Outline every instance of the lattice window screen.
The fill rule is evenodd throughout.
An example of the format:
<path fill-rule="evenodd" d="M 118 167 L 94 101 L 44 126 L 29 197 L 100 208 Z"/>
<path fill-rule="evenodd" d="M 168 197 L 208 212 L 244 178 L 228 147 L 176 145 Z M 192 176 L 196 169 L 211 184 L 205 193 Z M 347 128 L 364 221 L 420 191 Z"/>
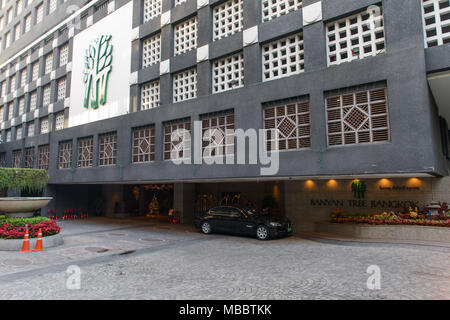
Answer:
<path fill-rule="evenodd" d="M 230 0 L 218 5 L 213 8 L 213 39 L 214 41 L 231 35 L 241 31 L 243 28 L 243 0 Z"/>
<path fill-rule="evenodd" d="M 262 18 L 263 22 L 265 22 L 276 18 L 294 11 L 298 10 L 302 8 L 302 0 L 262 0 Z"/>
<path fill-rule="evenodd" d="M 425 47 L 430 47 L 442 45 L 450 42 L 450 2 L 447 0 L 422 0 L 424 33 L 425 35 Z"/>

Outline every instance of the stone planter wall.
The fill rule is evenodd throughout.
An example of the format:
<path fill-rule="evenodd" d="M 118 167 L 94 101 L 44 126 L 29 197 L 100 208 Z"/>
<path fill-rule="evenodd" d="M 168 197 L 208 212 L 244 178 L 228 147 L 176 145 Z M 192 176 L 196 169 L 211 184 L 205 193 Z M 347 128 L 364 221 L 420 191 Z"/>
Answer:
<path fill-rule="evenodd" d="M 23 239 L 0 239 L 0 251 L 20 251 L 22 247 L 23 243 Z M 60 233 L 52 236 L 42 237 L 43 242 L 43 246 L 45 249 L 55 247 L 63 244 L 63 238 Z M 37 238 L 31 238 L 30 241 L 30 249 L 34 248 L 36 244 Z"/>

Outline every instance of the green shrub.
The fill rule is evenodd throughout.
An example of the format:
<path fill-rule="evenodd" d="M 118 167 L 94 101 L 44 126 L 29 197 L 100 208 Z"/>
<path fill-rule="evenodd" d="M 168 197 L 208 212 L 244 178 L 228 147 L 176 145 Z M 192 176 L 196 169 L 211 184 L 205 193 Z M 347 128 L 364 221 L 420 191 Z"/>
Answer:
<path fill-rule="evenodd" d="M 46 170 L 38 169 L 11 168 L 10 168 L 0 168 L 0 189 L 6 188 L 11 189 L 15 191 L 20 191 L 39 192 L 44 190 L 47 185 L 49 177 Z"/>
<path fill-rule="evenodd" d="M 50 221 L 50 219 L 45 217 L 32 217 L 28 218 L 0 218 L 0 225 L 9 224 L 13 225 L 17 227 L 24 227 L 27 225 L 33 225 L 38 224 L 44 221 Z"/>

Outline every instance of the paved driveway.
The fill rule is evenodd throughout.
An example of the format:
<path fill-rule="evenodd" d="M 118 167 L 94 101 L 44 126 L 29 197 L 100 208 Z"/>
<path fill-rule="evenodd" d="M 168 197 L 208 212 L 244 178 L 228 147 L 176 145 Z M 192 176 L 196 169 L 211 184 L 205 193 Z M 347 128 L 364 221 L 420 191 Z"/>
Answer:
<path fill-rule="evenodd" d="M 80 221 L 61 221 L 65 242 L 63 246 L 41 252 L 21 254 L 14 252 L 0 252 L 0 299 L 7 299 L 439 299 L 450 299 L 450 246 L 401 244 L 371 243 L 293 237 L 264 242 L 255 239 L 218 235 L 203 235 L 190 228 L 157 224 L 143 220 L 115 220 L 102 218 Z M 367 289 L 367 268 L 374 265 L 381 270 L 380 290 Z M 70 265 L 77 265 L 81 270 L 80 289 L 67 289 L 67 283 L 70 275 L 65 272 Z"/>

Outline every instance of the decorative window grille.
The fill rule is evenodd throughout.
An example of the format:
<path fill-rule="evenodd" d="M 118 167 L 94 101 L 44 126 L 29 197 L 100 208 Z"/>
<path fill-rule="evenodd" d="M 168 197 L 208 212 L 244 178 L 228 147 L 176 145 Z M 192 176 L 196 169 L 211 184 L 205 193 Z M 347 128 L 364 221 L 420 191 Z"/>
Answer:
<path fill-rule="evenodd" d="M 146 22 L 160 15 L 161 15 L 162 7 L 162 0 L 144 0 L 144 10 L 143 14 L 144 22 Z"/>
<path fill-rule="evenodd" d="M 50 0 L 49 5 L 49 14 L 53 13 L 56 9 L 58 0 Z"/>
<path fill-rule="evenodd" d="M 43 106 L 46 106 L 50 104 L 51 96 L 51 85 L 49 84 L 43 88 L 43 100 L 42 102 Z"/>
<path fill-rule="evenodd" d="M 202 152 L 204 158 L 225 155 L 234 155 L 234 112 L 231 111 L 202 116 L 202 137 L 206 140 L 202 142 Z"/>
<path fill-rule="evenodd" d="M 43 134 L 48 133 L 49 131 L 49 121 L 48 117 L 45 117 L 41 119 L 40 124 L 40 133 Z"/>
<path fill-rule="evenodd" d="M 6 167 L 6 153 L 2 152 L 4 153 L 0 153 L 0 167 Z"/>
<path fill-rule="evenodd" d="M 11 120 L 14 116 L 14 103 L 12 102 L 8 104 L 8 120 Z"/>
<path fill-rule="evenodd" d="M 41 21 L 42 23 L 44 12 L 44 8 L 43 4 L 40 4 L 40 5 L 36 7 L 36 24 L 40 23 Z"/>
<path fill-rule="evenodd" d="M 20 23 L 18 24 L 16 24 L 14 30 L 14 40 L 17 41 L 20 37 Z"/>
<path fill-rule="evenodd" d="M 43 145 L 38 147 L 38 168 L 41 169 L 48 170 L 49 166 L 49 156 L 50 154 L 49 145 Z"/>
<path fill-rule="evenodd" d="M 72 164 L 72 157 L 73 149 L 72 151 L 73 145 L 72 141 L 67 141 L 65 142 L 60 142 L 59 145 L 59 158 L 58 165 L 59 169 L 64 169 L 71 168 Z"/>
<path fill-rule="evenodd" d="M 48 54 L 45 58 L 45 68 L 44 73 L 46 74 L 51 73 L 53 66 L 53 54 Z"/>
<path fill-rule="evenodd" d="M 21 87 L 25 86 L 27 83 L 27 74 L 28 76 L 27 68 L 23 68 L 25 69 L 22 69 L 21 74 Z"/>
<path fill-rule="evenodd" d="M 145 68 L 152 65 L 157 63 L 160 62 L 161 39 L 161 34 L 157 34 L 148 38 L 143 41 L 143 56 L 142 67 Z"/>
<path fill-rule="evenodd" d="M 20 116 L 24 114 L 25 112 L 25 98 L 23 97 L 19 99 L 19 109 L 18 116 Z"/>
<path fill-rule="evenodd" d="M 176 25 L 174 29 L 174 55 L 178 55 L 189 51 L 197 47 L 197 30 L 198 26 L 197 17 L 195 17 L 190 19 Z"/>
<path fill-rule="evenodd" d="M 141 110 L 151 109 L 152 108 L 158 107 L 160 104 L 160 84 L 159 80 L 156 80 L 142 85 L 141 90 Z"/>
<path fill-rule="evenodd" d="M 188 0 L 175 0 L 175 6 L 177 6 L 187 1 Z"/>
<path fill-rule="evenodd" d="M 346 94 L 330 97 L 326 99 L 328 143 L 330 146 L 380 142 L 389 141 L 389 131 L 388 108 L 386 94 L 386 88 L 372 90 Z"/>
<path fill-rule="evenodd" d="M 34 81 L 38 79 L 39 75 L 39 64 L 40 63 L 36 62 L 32 64 L 32 81 Z"/>
<path fill-rule="evenodd" d="M 154 161 L 155 157 L 155 130 L 154 126 L 148 126 L 146 127 L 137 128 L 133 130 L 133 144 L 132 159 L 133 163 L 138 163 Z"/>
<path fill-rule="evenodd" d="M 173 80 L 173 99 L 174 103 L 196 98 L 197 94 L 197 68 L 193 68 L 188 70 L 175 74 Z"/>
<path fill-rule="evenodd" d="M 243 0 L 230 0 L 218 5 L 213 8 L 213 39 L 214 41 L 231 35 L 241 31 L 243 28 Z"/>
<path fill-rule="evenodd" d="M 17 126 L 16 129 L 16 140 L 18 140 L 22 139 L 23 135 L 23 131 L 22 133 L 23 129 L 22 128 L 24 127 L 20 126 Z"/>
<path fill-rule="evenodd" d="M 30 137 L 34 136 L 35 127 L 34 120 L 33 122 L 29 122 L 27 128 L 27 136 Z"/>
<path fill-rule="evenodd" d="M 68 44 L 64 44 L 66 45 L 61 46 L 59 50 L 59 67 L 66 65 L 68 61 L 68 51 L 69 47 Z"/>
<path fill-rule="evenodd" d="M 34 147 L 30 147 L 25 149 L 24 164 L 24 168 L 33 168 L 34 166 L 34 157 L 35 159 L 34 151 Z"/>
<path fill-rule="evenodd" d="M 303 35 L 304 34 L 300 33 L 278 40 L 274 41 L 262 46 L 262 51 L 263 81 L 266 81 L 281 78 L 300 73 L 304 71 L 304 58 Z"/>
<path fill-rule="evenodd" d="M 264 130 L 278 130 L 278 137 L 270 135 L 270 131 L 268 132 L 266 144 L 268 150 L 277 150 L 276 139 L 278 140 L 278 150 L 291 150 L 307 148 L 311 148 L 310 115 L 310 105 L 308 99 L 297 99 L 288 101 L 272 103 L 264 109 Z"/>
<path fill-rule="evenodd" d="M 37 105 L 37 92 L 35 91 L 31 93 L 30 98 L 30 111 L 34 111 L 36 109 Z"/>
<path fill-rule="evenodd" d="M 99 165 L 102 166 L 115 165 L 117 156 L 117 133 L 112 133 L 104 134 L 99 137 Z"/>
<path fill-rule="evenodd" d="M 64 129 L 65 125 L 65 118 L 64 111 L 57 113 L 55 117 L 55 130 L 59 130 Z"/>
<path fill-rule="evenodd" d="M 78 140 L 78 155 L 77 166 L 80 167 L 92 167 L 93 165 L 93 157 L 94 159 L 93 148 L 94 144 L 93 143 L 93 137 L 86 137 L 88 138 L 83 138 Z"/>
<path fill-rule="evenodd" d="M 342 63 L 377 55 L 385 52 L 385 41 L 383 15 L 378 16 L 364 11 L 360 13 L 326 24 L 327 36 L 327 43 L 328 65 L 336 65 Z"/>
<path fill-rule="evenodd" d="M 16 75 L 12 75 L 14 76 L 11 76 L 10 81 L 10 92 L 14 92 L 14 91 L 16 88 Z"/>
<path fill-rule="evenodd" d="M 262 0 L 262 18 L 263 22 L 269 21 L 276 18 L 297 10 L 302 9 L 302 0 Z"/>
<path fill-rule="evenodd" d="M 217 93 L 241 87 L 244 85 L 244 64 L 243 53 L 241 52 L 236 54 L 219 59 L 213 62 L 213 93 Z"/>
<path fill-rule="evenodd" d="M 12 141 L 12 133 L 11 129 L 10 129 L 6 131 L 6 142 L 8 142 Z"/>
<path fill-rule="evenodd" d="M 422 0 L 423 12 L 423 19 L 425 39 L 425 47 L 430 47 L 442 45 L 450 42 L 450 5 L 449 1 L 443 0 Z"/>
<path fill-rule="evenodd" d="M 179 160 L 190 159 L 191 155 L 191 128 L 190 119 L 185 119 L 183 120 L 169 122 L 164 125 L 164 160 Z M 174 132 L 174 141 L 172 141 L 172 135 Z"/>
<path fill-rule="evenodd" d="M 24 33 L 29 32 L 31 28 L 31 21 L 32 17 L 31 14 L 30 14 L 25 17 L 25 24 Z"/>
<path fill-rule="evenodd" d="M 64 100 L 66 97 L 66 77 L 59 79 L 57 83 L 57 97 L 58 101 L 60 100 Z"/>
<path fill-rule="evenodd" d="M 20 150 L 17 150 L 13 151 L 13 168 L 19 168 L 21 167 L 22 157 L 22 151 Z"/>

